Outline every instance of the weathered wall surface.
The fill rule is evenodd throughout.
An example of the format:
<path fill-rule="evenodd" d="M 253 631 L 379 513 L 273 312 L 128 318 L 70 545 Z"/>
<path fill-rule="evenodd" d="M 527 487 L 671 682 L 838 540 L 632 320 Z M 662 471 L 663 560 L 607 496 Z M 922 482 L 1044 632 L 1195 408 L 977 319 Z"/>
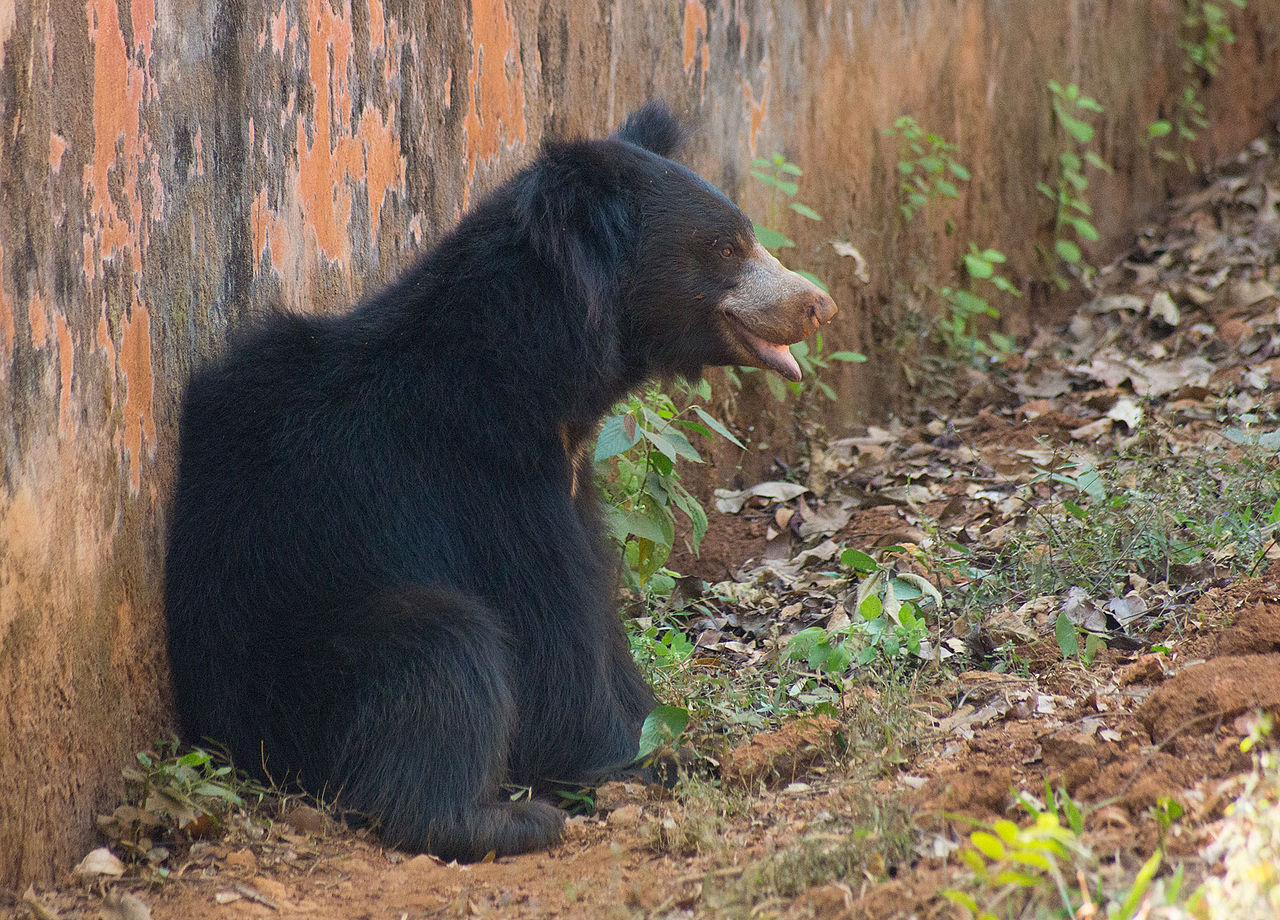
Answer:
<path fill-rule="evenodd" d="M 516 168 L 547 133 L 604 133 L 645 97 L 661 94 L 702 121 L 693 164 L 755 208 L 764 196 L 744 184 L 749 156 L 782 150 L 807 168 L 803 197 L 828 217 L 821 227 L 796 228 L 800 259 L 829 279 L 844 311 L 832 339 L 871 351 L 882 340 L 895 272 L 909 249 L 932 250 L 928 236 L 903 239 L 895 231 L 890 150 L 878 132 L 904 111 L 959 142 L 976 181 L 958 216 L 964 235 L 1003 245 L 1023 265 L 1044 213 L 1033 186 L 1054 156 L 1045 80 L 1076 80 L 1108 105 L 1100 146 L 1118 172 L 1097 186 L 1100 230 L 1114 234 L 1160 195 L 1162 181 L 1136 140 L 1179 80 L 1175 0 L 726 0 L 719 2 L 478 0 L 422 4 L 399 0 L 84 0 L 0 0 L 0 691 L 0 886 L 44 878 L 77 859 L 91 839 L 93 812 L 108 808 L 129 753 L 168 730 L 160 606 L 165 502 L 171 481 L 177 397 L 190 369 L 216 351 L 229 329 L 274 301 L 303 310 L 336 310 L 389 278 L 482 192 Z M 1280 0 L 1251 0 L 1223 79 L 1207 95 L 1222 150 L 1253 136 L 1280 90 Z M 851 239 L 872 262 L 872 285 L 860 289 L 824 240 Z M 871 392 L 876 375 L 851 369 L 842 382 L 849 392 Z M 875 407 L 860 395 L 843 412 Z"/>

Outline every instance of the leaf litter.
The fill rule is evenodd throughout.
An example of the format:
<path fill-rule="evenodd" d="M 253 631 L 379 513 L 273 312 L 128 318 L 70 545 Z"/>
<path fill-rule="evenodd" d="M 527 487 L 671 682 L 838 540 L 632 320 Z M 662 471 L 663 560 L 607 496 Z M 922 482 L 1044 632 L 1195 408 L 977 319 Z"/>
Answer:
<path fill-rule="evenodd" d="M 1249 784 L 1251 761 L 1237 745 L 1259 710 L 1280 717 L 1280 555 L 1266 513 L 1224 537 L 1225 513 L 1199 523 L 1117 502 L 1127 496 L 1195 486 L 1211 494 L 1230 485 L 1205 457 L 1256 458 L 1274 475 L 1280 428 L 1280 158 L 1274 139 L 1255 141 L 1201 190 L 1176 201 L 1107 268 L 1067 324 L 1039 330 L 1021 353 L 988 370 L 982 405 L 960 398 L 955 412 L 875 425 L 816 450 L 803 482 L 771 481 L 715 493 L 708 554 L 676 554 L 683 632 L 694 646 L 693 666 L 731 681 L 768 668 L 803 630 L 850 631 L 869 595 L 898 613 L 893 585 L 914 587 L 929 628 L 927 641 L 898 655 L 913 662 L 906 705 L 923 728 L 899 745 L 886 734 L 872 770 L 850 761 L 849 726 L 825 714 L 703 748 L 702 754 L 727 788 L 709 800 L 629 782 L 599 789 L 594 816 L 570 818 L 564 844 L 546 853 L 460 866 L 383 849 L 371 835 L 328 820 L 252 819 L 236 810 L 215 839 L 181 837 L 121 874 L 109 849 L 94 849 L 62 885 L 14 900 L 17 915 L 43 917 L 394 916 L 615 917 L 753 916 L 878 918 L 952 916 L 938 893 L 965 872 L 955 856 L 975 823 L 1019 817 L 1013 791 L 1059 787 L 1090 810 L 1091 886 L 1129 878 L 1160 841 L 1196 881 L 1211 873 L 1234 829 L 1226 808 Z M 865 678 L 874 663 L 837 682 L 839 717 L 873 724 L 888 708 L 893 686 Z M 1068 528 L 1092 517 L 1113 555 L 1072 559 L 1060 542 Z M 1179 801 L 1184 817 L 1162 831 L 1151 810 L 1165 797 Z M 842 564 L 849 547 L 875 557 L 875 574 Z M 882 810 L 870 840 L 853 847 L 849 831 Z M 1034 576 L 1038 565 L 1075 576 L 1058 582 Z M 1128 531 L 1135 518 L 1160 525 Z"/>

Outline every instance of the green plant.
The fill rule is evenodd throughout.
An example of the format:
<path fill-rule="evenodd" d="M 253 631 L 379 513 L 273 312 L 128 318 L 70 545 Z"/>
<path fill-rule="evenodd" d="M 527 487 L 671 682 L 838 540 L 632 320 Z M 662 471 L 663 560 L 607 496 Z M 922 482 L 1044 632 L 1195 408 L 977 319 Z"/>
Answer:
<path fill-rule="evenodd" d="M 959 194 L 953 180 L 967 182 L 970 178 L 970 172 L 954 158 L 958 148 L 941 136 L 924 130 L 912 116 L 904 115 L 896 119 L 892 128 L 884 130 L 884 135 L 896 138 L 897 148 L 898 207 L 903 219 L 908 222 L 932 200 L 939 198 L 958 199 Z M 954 224 L 948 221 L 948 233 L 954 228 Z"/>
<path fill-rule="evenodd" d="M 1061 290 L 1068 290 L 1070 283 L 1057 267 L 1064 263 L 1087 280 L 1097 271 L 1085 260 L 1079 242 L 1097 242 L 1099 234 L 1089 219 L 1093 212 L 1087 198 L 1089 183 L 1085 167 L 1091 167 L 1110 173 L 1112 168 L 1089 146 L 1096 133 L 1090 121 L 1093 115 L 1104 113 L 1104 107 L 1073 84 L 1062 85 L 1052 80 L 1047 83 L 1051 95 L 1050 102 L 1055 121 L 1067 136 L 1066 147 L 1058 154 L 1057 167 L 1052 184 L 1039 182 L 1036 187 L 1054 206 L 1052 254 L 1042 250 L 1042 256 L 1050 265 L 1050 278 Z"/>
<path fill-rule="evenodd" d="M 1236 37 L 1230 25 L 1228 10 L 1222 4 L 1205 0 L 1184 0 L 1180 26 L 1183 38 L 1178 43 L 1184 54 L 1182 65 L 1185 77 L 1182 87 L 1174 100 L 1170 117 L 1158 119 L 1148 125 L 1147 140 L 1157 157 L 1170 162 L 1182 161 L 1189 171 L 1195 170 L 1195 162 L 1188 147 L 1197 140 L 1200 132 L 1209 126 L 1200 93 L 1208 79 L 1218 74 L 1223 63 L 1225 47 L 1235 42 Z M 1246 9 L 1247 0 L 1226 0 L 1239 9 Z"/>
<path fill-rule="evenodd" d="M 610 532 L 623 551 L 625 585 L 646 594 L 666 595 L 675 584 L 671 574 L 661 572 L 675 542 L 675 510 L 679 511 L 689 519 L 694 550 L 699 546 L 707 528 L 707 517 L 700 503 L 681 483 L 676 464 L 681 459 L 701 463 L 701 457 L 684 432 L 692 431 L 710 438 L 718 435 L 743 448 L 742 443 L 702 407 L 692 402 L 678 409 L 672 397 L 653 385 L 643 394 L 630 396 L 604 421 L 594 452 L 598 482 L 605 500 L 605 513 Z M 711 395 L 707 381 L 699 381 L 686 395 L 707 398 Z"/>
<path fill-rule="evenodd" d="M 990 287 L 1002 293 L 1018 297 L 1022 294 L 997 267 L 1006 263 L 1006 255 L 993 248 L 980 249 L 971 241 L 961 260 L 967 284 L 965 288 L 945 286 L 937 290 L 948 312 L 938 321 L 937 330 L 944 345 L 953 357 L 1003 359 L 1014 351 L 1013 339 L 998 332 L 990 332 L 986 339 L 981 338 L 977 325 L 980 317 L 999 318 L 999 310 L 990 304 L 986 288 Z"/>
<path fill-rule="evenodd" d="M 1019 804 L 1032 816 L 1032 823 L 1023 828 L 1011 820 L 999 820 L 969 834 L 969 845 L 959 856 L 973 874 L 969 887 L 944 889 L 943 895 L 978 920 L 997 920 L 1001 917 L 1068 918 L 1105 916 L 1114 920 L 1131 920 L 1149 895 L 1153 879 L 1163 860 L 1159 850 L 1144 863 L 1126 889 L 1113 893 L 1088 890 L 1086 877 L 1097 873 L 1097 861 L 1083 840 L 1085 817 L 1064 789 L 1054 792 L 1046 781 L 1046 799 L 1043 805 L 1024 793 L 1018 795 Z M 1181 872 L 1160 892 L 1165 903 L 1177 902 L 1181 879 Z"/>
<path fill-rule="evenodd" d="M 683 632 L 673 626 L 662 626 L 653 622 L 652 618 L 628 619 L 628 635 L 632 656 L 650 678 L 650 683 L 655 683 L 668 676 L 688 660 L 693 651 L 693 645 Z"/>
<path fill-rule="evenodd" d="M 1075 587 L 1104 604 L 1132 574 L 1154 581 L 1170 581 L 1175 566 L 1210 565 L 1224 572 L 1249 573 L 1265 559 L 1280 524 L 1280 457 L 1265 435 L 1240 434 L 1230 449 L 1180 453 L 1169 452 L 1164 434 L 1153 430 L 1148 437 L 1137 437 L 1121 455 L 1105 458 L 1058 456 L 1039 466 L 1033 481 L 1016 491 L 1023 522 L 1000 546 L 987 549 L 948 543 L 949 554 L 938 563 L 969 589 L 953 595 L 968 614 L 979 618 L 983 611 L 1037 597 L 1062 594 Z M 1075 656 L 1068 643 L 1063 653 Z"/>
<path fill-rule="evenodd" d="M 906 657 L 920 655 L 929 631 L 922 607 L 931 604 L 941 607 L 941 595 L 927 580 L 911 573 L 898 572 L 892 565 L 882 564 L 859 550 L 848 548 L 841 553 L 841 565 L 863 578 L 856 594 L 856 615 L 846 628 L 832 630 L 811 626 L 791 636 L 787 648 L 787 660 L 802 661 L 821 678 L 838 681 L 854 665 L 867 665 L 880 660 L 893 665 Z M 792 687 L 793 694 L 802 690 L 811 696 L 809 702 L 822 701 L 814 682 Z"/>
<path fill-rule="evenodd" d="M 176 740 L 157 741 L 152 750 L 135 754 L 138 766 L 122 769 L 125 785 L 124 802 L 109 815 L 98 815 L 97 825 L 125 856 L 141 861 L 159 862 L 155 850 L 161 843 L 181 837 L 208 836 L 221 825 L 228 811 L 246 806 L 246 799 L 252 797 L 260 804 L 269 790 L 237 774 L 232 766 L 209 751 L 197 748 L 184 751 Z M 162 878 L 167 876 L 167 870 L 157 867 L 156 872 Z"/>
<path fill-rule="evenodd" d="M 769 189 L 769 201 L 765 223 L 753 222 L 756 237 L 763 247 L 776 256 L 784 249 L 795 247 L 795 243 L 779 229 L 783 222 L 783 199 L 787 209 L 809 220 L 822 221 L 821 215 L 809 206 L 795 199 L 799 191 L 798 179 L 803 175 L 802 170 L 780 153 L 774 153 L 770 159 L 757 158 L 752 161 L 751 175 Z M 800 396 L 809 385 L 815 386 L 827 399 L 834 401 L 838 396 L 831 387 L 821 380 L 821 372 L 830 367 L 832 362 L 863 362 L 867 360 L 864 354 L 843 350 L 825 354 L 822 334 L 813 336 L 813 344 L 803 341 L 790 346 L 802 373 L 801 381 L 787 381 L 773 374 L 766 375 L 767 386 L 779 402 L 785 402 L 789 394 Z M 793 270 L 826 291 L 827 287 L 816 275 L 801 269 Z M 743 368 L 743 372 L 752 373 L 755 368 Z"/>
<path fill-rule="evenodd" d="M 1105 638 L 1095 633 L 1079 630 L 1065 612 L 1060 612 L 1055 621 L 1055 637 L 1060 650 L 1064 657 L 1068 659 L 1078 657 L 1085 666 L 1091 666 L 1099 650 L 1106 645 Z M 1081 647 L 1080 638 L 1082 631 L 1086 639 Z"/>

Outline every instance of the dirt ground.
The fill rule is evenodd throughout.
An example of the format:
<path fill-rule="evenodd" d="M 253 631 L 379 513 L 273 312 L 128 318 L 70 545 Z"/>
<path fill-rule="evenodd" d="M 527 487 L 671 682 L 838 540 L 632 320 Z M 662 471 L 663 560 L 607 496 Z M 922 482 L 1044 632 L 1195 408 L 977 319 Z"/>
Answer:
<path fill-rule="evenodd" d="M 939 894 L 964 872 L 956 851 L 973 828 L 1001 819 L 1025 819 L 1013 792 L 1062 788 L 1090 814 L 1085 838 L 1104 874 L 1131 875 L 1159 845 L 1194 881 L 1214 870 L 1201 856 L 1254 763 L 1239 747 L 1260 711 L 1280 717 L 1280 566 L 1273 541 L 1250 566 L 1231 565 L 1235 544 L 1220 545 L 1214 558 L 1131 573 L 1107 595 L 1014 598 L 975 622 L 936 618 L 933 663 L 906 682 L 906 707 L 916 727 L 907 741 L 886 731 L 881 749 L 852 756 L 841 738 L 855 722 L 864 738 L 892 708 L 884 685 L 854 676 L 840 685 L 837 714 L 797 720 L 710 749 L 699 778 L 677 791 L 616 782 L 598 791 L 595 814 L 570 818 L 563 843 L 547 852 L 465 866 L 392 851 L 304 806 L 291 805 L 272 822 L 234 820 L 221 836 L 176 842 L 162 857 L 168 881 L 154 885 L 139 872 L 71 875 L 58 889 L 14 894 L 0 906 L 16 916 L 196 920 L 238 918 L 618 917 L 959 918 L 968 915 Z M 685 624 L 699 651 L 695 665 L 731 681 L 778 652 L 780 637 L 810 625 L 848 622 L 850 582 L 831 575 L 838 547 L 925 546 L 936 532 L 973 547 L 999 547 L 1027 525 L 1024 497 L 1047 493 L 1044 472 L 1059 450 L 1104 457 L 1156 432 L 1172 463 L 1210 445 L 1229 450 L 1238 419 L 1274 420 L 1280 407 L 1280 163 L 1274 142 L 1257 142 L 1203 191 L 1176 203 L 1109 269 L 1068 326 L 1047 331 L 991 374 L 960 373 L 946 413 L 866 431 L 833 444 L 807 468 L 807 493 L 785 498 L 719 491 L 701 554 L 677 553 L 670 565 L 703 587 L 707 617 Z M 1082 628 L 1108 637 L 1092 660 L 1064 655 L 1055 636 L 1055 614 L 1066 609 Z M 921 570 L 949 597 L 981 586 L 964 573 Z M 1183 815 L 1167 827 L 1157 815 L 1172 799 Z M 995 648 L 1012 649 L 1012 667 L 993 667 Z M 851 839 L 851 829 L 869 827 L 884 835 Z"/>

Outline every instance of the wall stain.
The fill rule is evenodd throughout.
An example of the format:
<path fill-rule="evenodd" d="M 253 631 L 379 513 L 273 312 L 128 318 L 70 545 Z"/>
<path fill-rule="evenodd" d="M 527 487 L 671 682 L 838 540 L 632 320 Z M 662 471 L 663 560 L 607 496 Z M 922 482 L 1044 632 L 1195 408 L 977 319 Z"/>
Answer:
<path fill-rule="evenodd" d="M 71 424 L 70 411 L 71 388 L 74 358 L 74 350 L 70 329 L 66 318 L 60 313 L 55 313 L 55 321 L 60 369 L 59 413 L 59 433 L 64 438 L 73 440 L 74 430 Z"/>
<path fill-rule="evenodd" d="M 29 294 L 28 312 L 31 332 L 31 338 L 34 349 L 43 349 L 47 343 L 48 318 L 47 320 L 48 307 L 43 291 L 36 289 Z"/>
<path fill-rule="evenodd" d="M 5 358 L 0 363 L 0 379 L 8 379 L 11 357 L 16 335 L 14 309 L 3 284 L 4 248 L 0 240 L 0 358 Z"/>
<path fill-rule="evenodd" d="M 154 386 L 151 349 L 150 311 L 141 303 L 135 302 L 130 314 L 124 321 L 120 351 L 119 368 L 124 380 L 126 392 L 123 414 L 123 431 L 120 435 L 129 457 L 130 492 L 135 495 L 139 492 L 141 483 L 142 452 L 144 444 L 155 445 L 156 429 L 153 410 Z"/>

